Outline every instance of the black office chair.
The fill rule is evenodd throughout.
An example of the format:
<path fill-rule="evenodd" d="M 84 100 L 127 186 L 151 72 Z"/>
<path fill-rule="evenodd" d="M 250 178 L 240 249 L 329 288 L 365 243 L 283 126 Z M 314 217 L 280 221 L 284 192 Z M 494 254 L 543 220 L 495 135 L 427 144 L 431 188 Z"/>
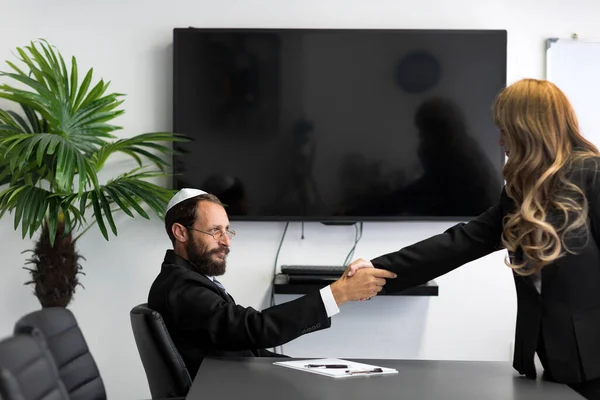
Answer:
<path fill-rule="evenodd" d="M 106 400 L 105 387 L 96 364 L 90 352 L 86 342 L 74 316 L 68 309 L 60 307 L 52 307 L 39 310 L 26 315 L 15 324 L 15 334 L 30 334 L 37 329 L 44 336 L 48 349 L 57 364 L 60 377 L 69 395 L 71 400 Z"/>
<path fill-rule="evenodd" d="M 30 335 L 16 335 L 0 341 L 0 398 L 6 400 L 69 400 L 69 395 L 63 383 L 60 379 L 58 370 L 52 358 L 40 333 L 33 330 Z"/>
<path fill-rule="evenodd" d="M 137 347 L 145 370 L 152 398 L 185 397 L 190 389 L 192 382 L 188 371 L 170 336 L 160 313 L 151 309 L 144 303 L 133 308 L 130 313 L 132 328 Z"/>

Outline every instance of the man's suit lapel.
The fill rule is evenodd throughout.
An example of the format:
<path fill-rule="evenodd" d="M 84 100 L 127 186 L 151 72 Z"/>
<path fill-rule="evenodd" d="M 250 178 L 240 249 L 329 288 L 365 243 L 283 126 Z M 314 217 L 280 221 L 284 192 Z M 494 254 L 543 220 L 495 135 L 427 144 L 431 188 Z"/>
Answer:
<path fill-rule="evenodd" d="M 214 281 L 202 274 L 199 274 L 200 278 L 205 282 L 207 286 L 211 287 L 216 289 L 223 299 L 227 301 L 228 303 L 231 302 L 235 303 L 235 302 L 232 296 L 230 295 L 224 290 L 217 285 L 216 285 Z"/>
<path fill-rule="evenodd" d="M 232 302 L 235 303 L 235 302 L 231 296 L 223 290 L 215 285 L 219 291 L 219 292 L 224 299 L 228 302 Z"/>

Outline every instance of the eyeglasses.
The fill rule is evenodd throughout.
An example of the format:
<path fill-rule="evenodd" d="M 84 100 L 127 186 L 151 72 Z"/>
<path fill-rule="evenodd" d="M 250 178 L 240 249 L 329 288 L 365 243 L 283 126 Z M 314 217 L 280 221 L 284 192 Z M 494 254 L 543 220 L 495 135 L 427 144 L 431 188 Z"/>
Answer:
<path fill-rule="evenodd" d="M 223 236 L 224 235 L 226 234 L 230 240 L 234 238 L 236 234 L 236 232 L 232 230 L 227 229 L 225 230 L 221 230 L 215 229 L 211 232 L 204 231 L 191 227 L 187 227 L 187 229 L 193 230 L 202 233 L 206 234 L 213 237 L 216 241 L 220 240 Z"/>

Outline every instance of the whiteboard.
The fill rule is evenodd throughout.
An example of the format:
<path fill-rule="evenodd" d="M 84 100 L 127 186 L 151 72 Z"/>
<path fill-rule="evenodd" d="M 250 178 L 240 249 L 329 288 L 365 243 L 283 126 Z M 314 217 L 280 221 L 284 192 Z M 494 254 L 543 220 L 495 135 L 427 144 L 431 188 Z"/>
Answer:
<path fill-rule="evenodd" d="M 578 117 L 582 134 L 600 149 L 600 42 L 590 42 L 568 39 L 547 39 L 546 68 L 546 79 L 557 85 L 567 96 L 571 102 Z"/>

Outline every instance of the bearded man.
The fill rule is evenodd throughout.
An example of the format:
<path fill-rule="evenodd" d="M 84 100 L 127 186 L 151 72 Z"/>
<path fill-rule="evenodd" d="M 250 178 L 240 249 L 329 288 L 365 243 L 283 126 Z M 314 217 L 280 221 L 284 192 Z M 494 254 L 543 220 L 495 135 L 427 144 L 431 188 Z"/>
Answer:
<path fill-rule="evenodd" d="M 173 245 L 173 250 L 167 250 L 161 269 L 149 292 L 148 307 L 160 313 L 175 345 L 186 365 L 191 377 L 195 376 L 204 357 L 271 357 L 282 356 L 266 350 L 286 343 L 304 334 L 331 327 L 331 317 L 340 312 L 339 306 L 350 300 L 361 300 L 375 296 L 386 282 L 385 278 L 395 278 L 395 274 L 382 269 L 366 268 L 360 270 L 351 278 L 347 277 L 347 272 L 338 280 L 330 285 L 294 300 L 259 311 L 252 308 L 238 305 L 230 294 L 216 278 L 226 272 L 226 262 L 235 233 L 230 227 L 228 216 L 222 203 L 213 195 L 197 189 L 181 189 L 168 203 L 165 219 L 165 227 Z"/>

